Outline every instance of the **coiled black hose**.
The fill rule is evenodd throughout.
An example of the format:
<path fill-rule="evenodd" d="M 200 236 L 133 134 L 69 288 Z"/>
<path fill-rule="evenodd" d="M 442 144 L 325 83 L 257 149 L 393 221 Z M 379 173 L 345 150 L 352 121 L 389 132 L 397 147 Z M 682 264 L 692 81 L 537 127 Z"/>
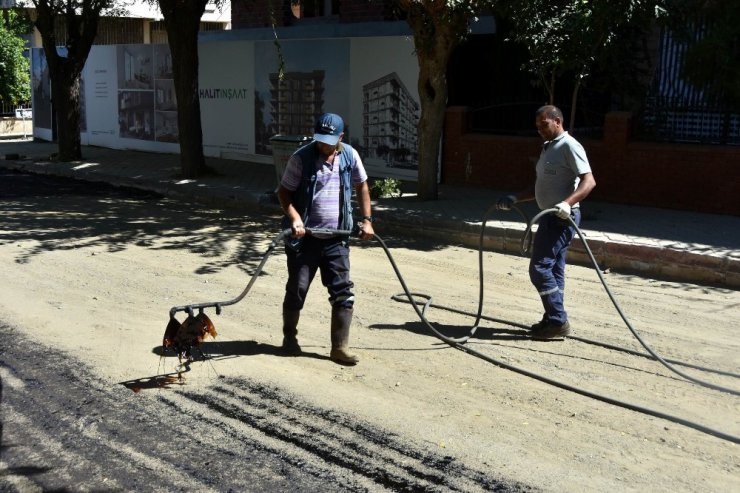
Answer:
<path fill-rule="evenodd" d="M 474 350 L 464 345 L 475 333 L 482 319 L 511 324 L 511 322 L 482 315 L 484 289 L 483 270 L 483 241 L 487 217 L 494 208 L 490 208 L 485 215 L 481 230 L 479 251 L 480 289 L 479 305 L 475 322 L 468 335 L 460 338 L 450 338 L 438 331 L 426 318 L 426 310 L 431 306 L 467 315 L 472 315 L 463 311 L 432 304 L 432 298 L 427 295 L 410 291 L 384 240 L 376 234 L 374 238 L 382 247 L 404 291 L 406 299 L 399 295 L 392 296 L 393 300 L 410 303 L 423 323 L 429 328 L 436 337 L 455 348 L 501 367 L 557 387 L 607 403 L 677 423 L 734 443 L 740 443 L 740 437 L 728 434 L 688 420 L 584 390 L 517 367 Z M 228 301 L 199 303 L 172 307 L 169 317 L 173 318 L 178 311 L 183 311 L 192 316 L 193 310 L 214 307 L 219 315 L 222 307 L 234 304 L 242 300 L 251 289 L 269 257 L 279 242 L 291 233 L 290 228 L 280 232 L 272 241 L 248 284 L 238 296 Z M 675 372 L 693 382 L 705 385 L 705 383 L 682 373 L 674 368 L 652 351 L 641 339 L 624 315 L 607 286 L 604 279 L 580 229 L 574 224 L 613 303 L 632 332 L 649 352 L 653 358 L 658 360 Z M 555 208 L 543 211 L 528 222 L 522 210 L 513 207 L 524 218 L 528 225 L 521 242 L 521 252 L 527 254 L 532 238 L 531 225 L 544 214 L 554 212 Z M 344 235 L 356 235 L 357 231 L 307 229 L 307 234 L 316 233 L 328 233 Z M 603 345 L 604 346 L 646 357 L 646 355 L 621 348 Z M 415 300 L 415 296 L 427 299 L 421 309 Z M 708 386 L 737 395 L 736 391 L 712 385 Z M 571 338 L 595 344 L 599 343 L 578 338 Z M 723 373 L 732 376 L 739 376 L 731 373 Z M 683 363 L 672 361 L 681 364 L 688 366 Z M 527 326 L 518 325 L 523 328 Z"/>
<path fill-rule="evenodd" d="M 464 345 L 475 333 L 482 318 L 510 324 L 508 321 L 483 316 L 482 311 L 484 290 L 483 267 L 483 242 L 487 218 L 497 207 L 493 206 L 486 212 L 481 228 L 479 251 L 479 281 L 480 289 L 478 310 L 475 321 L 468 335 L 458 338 L 450 338 L 438 331 L 427 319 L 425 315 L 428 307 L 433 306 L 431 297 L 425 294 L 410 292 L 401 273 L 384 241 L 376 234 L 375 239 L 381 244 L 405 292 L 391 297 L 396 301 L 410 303 L 423 323 L 429 328 L 436 337 L 457 349 L 507 369 L 563 389 L 571 391 L 597 400 L 680 424 L 734 443 L 740 443 L 739 437 L 672 415 L 584 390 L 517 367 L 474 350 Z M 658 360 L 668 368 L 692 382 L 738 396 L 738 391 L 707 383 L 689 376 L 673 367 L 668 361 L 658 356 L 639 336 L 626 317 L 609 289 L 594 257 L 580 229 L 571 219 L 572 223 L 587 250 L 602 283 L 615 307 L 633 334 L 654 359 Z M 527 227 L 523 235 L 520 248 L 523 256 L 529 252 L 532 239 L 532 227 L 543 215 L 556 212 L 558 209 L 547 209 L 542 211 L 531 220 L 515 205 L 513 209 L 523 217 L 527 223 Z M 427 300 L 421 309 L 413 297 L 420 297 Z M 471 313 L 444 307 L 435 307 L 473 316 Z M 734 373 L 714 371 L 730 376 L 739 377 Z M 610 347 L 623 351 L 630 351 L 612 346 Z M 523 329 L 528 327 L 520 325 Z"/>

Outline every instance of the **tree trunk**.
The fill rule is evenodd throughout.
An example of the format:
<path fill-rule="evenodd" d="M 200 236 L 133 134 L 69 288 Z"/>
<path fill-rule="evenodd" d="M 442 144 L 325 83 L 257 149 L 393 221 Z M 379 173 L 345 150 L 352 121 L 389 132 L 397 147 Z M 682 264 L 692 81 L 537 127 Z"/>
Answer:
<path fill-rule="evenodd" d="M 548 98 L 548 104 L 555 105 L 555 92 L 556 76 L 554 70 L 550 72 L 550 80 L 547 86 Z"/>
<path fill-rule="evenodd" d="M 58 160 L 65 162 L 82 160 L 82 154 L 80 128 L 81 115 L 80 108 L 80 72 L 68 67 L 69 63 L 62 62 L 57 65 L 56 76 L 52 84 L 52 102 L 56 115 L 57 122 Z"/>
<path fill-rule="evenodd" d="M 416 2 L 406 2 L 402 4 L 407 8 L 407 21 L 414 35 L 414 42 L 419 68 L 418 88 L 421 110 L 420 119 L 417 126 L 418 132 L 418 199 L 423 200 L 436 200 L 438 196 L 437 180 L 439 165 L 440 148 L 448 95 L 447 68 L 452 51 L 464 38 L 467 28 L 467 18 L 464 11 L 449 10 L 445 2 L 426 4 Z"/>
<path fill-rule="evenodd" d="M 447 100 L 447 83 L 445 71 L 446 61 L 423 59 L 419 57 L 419 70 L 418 88 L 421 110 L 420 118 L 417 126 L 418 132 L 418 199 L 423 200 L 436 200 L 438 196 L 438 187 L 437 183 L 440 148 Z M 441 76 L 439 67 L 442 63 Z"/>
<path fill-rule="evenodd" d="M 185 178 L 195 178 L 202 175 L 206 169 L 203 148 L 202 128 L 199 95 L 198 70 L 199 66 L 198 51 L 198 37 L 200 21 L 208 0 L 159 0 L 159 5 L 164 17 L 172 59 L 175 91 L 177 102 L 179 143 L 180 147 L 181 174 Z"/>
<path fill-rule="evenodd" d="M 574 125 L 576 112 L 577 100 L 582 78 L 577 76 L 574 86 L 572 94 L 571 105 L 571 109 L 570 120 L 568 123 L 568 129 L 571 133 L 575 127 Z"/>
<path fill-rule="evenodd" d="M 82 159 L 80 131 L 81 112 L 80 107 L 80 93 L 81 73 L 84 67 L 96 34 L 101 10 L 109 5 L 109 0 L 91 0 L 84 2 L 81 8 L 77 9 L 77 2 L 70 2 L 57 4 L 50 0 L 34 1 L 37 17 L 34 23 L 41 35 L 43 47 L 49 69 L 52 93 L 52 102 L 56 116 L 56 123 L 59 152 L 58 158 L 62 161 L 73 161 Z M 65 52 L 60 55 L 57 49 L 58 44 L 55 33 L 55 19 L 63 19 L 66 30 Z"/>

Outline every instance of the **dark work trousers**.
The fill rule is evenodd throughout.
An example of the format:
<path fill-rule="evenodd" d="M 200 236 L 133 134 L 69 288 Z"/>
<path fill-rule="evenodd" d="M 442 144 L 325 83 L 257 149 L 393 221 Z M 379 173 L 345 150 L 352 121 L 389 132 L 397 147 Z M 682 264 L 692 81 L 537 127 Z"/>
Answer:
<path fill-rule="evenodd" d="M 544 309 L 543 319 L 558 324 L 563 324 L 568 320 L 564 305 L 565 271 L 567 250 L 576 233 L 575 229 L 570 222 L 559 218 L 554 214 L 548 214 L 540 218 L 533 243 L 529 269 L 530 280 L 540 295 Z M 580 226 L 581 215 L 580 208 L 574 208 L 571 212 L 571 217 L 576 224 Z"/>
<path fill-rule="evenodd" d="M 287 264 L 289 277 L 286 286 L 286 291 L 283 303 L 283 308 L 289 310 L 299 310 L 303 308 L 308 291 L 317 270 L 320 270 L 322 283 L 328 290 L 330 304 L 352 309 L 354 301 L 353 284 L 350 278 L 349 246 L 343 244 L 342 238 L 321 239 L 306 235 L 298 251 L 286 247 Z"/>

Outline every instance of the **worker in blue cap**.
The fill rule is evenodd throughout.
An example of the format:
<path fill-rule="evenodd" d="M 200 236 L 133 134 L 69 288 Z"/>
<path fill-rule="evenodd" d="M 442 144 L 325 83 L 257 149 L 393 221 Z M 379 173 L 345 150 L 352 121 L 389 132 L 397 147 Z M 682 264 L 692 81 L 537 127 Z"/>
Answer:
<path fill-rule="evenodd" d="M 353 290 L 354 284 L 350 278 L 349 243 L 347 234 L 306 234 L 306 228 L 351 231 L 359 224 L 359 237 L 364 240 L 373 239 L 374 233 L 367 174 L 358 152 L 342 140 L 344 136 L 344 121 L 338 114 L 326 113 L 317 118 L 312 142 L 298 149 L 288 160 L 277 194 L 284 215 L 284 223 L 293 233 L 286 241 L 288 276 L 283 304 L 283 337 L 282 350 L 286 355 L 301 355 L 301 348 L 297 340 L 297 325 L 311 282 L 319 269 L 323 285 L 327 288 L 332 309 L 330 333 L 332 347 L 329 359 L 340 364 L 355 365 L 360 359 L 349 350 L 349 331 L 353 316 L 355 296 Z M 360 219 L 357 223 L 353 216 L 353 189 L 356 196 Z"/>

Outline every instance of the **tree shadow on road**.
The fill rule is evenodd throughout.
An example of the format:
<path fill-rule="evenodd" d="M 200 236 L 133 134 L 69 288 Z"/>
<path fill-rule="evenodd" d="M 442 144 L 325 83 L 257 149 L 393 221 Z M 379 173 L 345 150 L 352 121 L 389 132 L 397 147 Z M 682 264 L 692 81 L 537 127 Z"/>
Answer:
<path fill-rule="evenodd" d="M 195 270 L 196 275 L 218 272 L 234 264 L 248 273 L 253 272 L 266 252 L 269 242 L 280 233 L 280 218 L 273 215 L 254 213 L 247 215 L 237 212 L 172 200 L 155 193 L 128 188 L 118 188 L 104 183 L 87 183 L 64 178 L 4 173 L 0 193 L 3 198 L 4 213 L 0 219 L 0 231 L 13 233 L 0 234 L 0 244 L 12 243 L 19 246 L 15 259 L 16 263 L 27 263 L 45 252 L 100 247 L 111 253 L 120 252 L 133 245 L 154 250 L 182 250 L 201 255 L 205 262 Z M 224 257 L 235 239 L 242 239 L 232 253 Z"/>
<path fill-rule="evenodd" d="M 465 325 L 443 324 L 435 322 L 429 322 L 442 336 L 453 339 L 457 339 L 469 336 L 474 339 L 489 340 L 513 340 L 530 339 L 526 330 L 520 329 L 514 329 L 485 327 L 479 326 L 471 336 L 473 325 Z M 406 322 L 402 325 L 384 324 L 374 324 L 369 326 L 370 329 L 383 330 L 404 330 L 416 334 L 437 337 L 427 324 L 420 320 L 418 321 Z M 511 325 L 517 326 L 519 324 L 511 323 Z"/>
<path fill-rule="evenodd" d="M 4 213 L 0 220 L 0 244 L 12 243 L 18 246 L 15 263 L 27 263 L 46 252 L 101 247 L 111 253 L 123 251 L 132 245 L 153 250 L 182 250 L 200 255 L 205 262 L 194 270 L 196 274 L 210 274 L 219 272 L 233 265 L 252 276 L 269 247 L 282 231 L 281 215 L 251 210 L 247 212 L 173 200 L 156 193 L 102 183 L 83 182 L 68 178 L 27 174 L 4 169 L 0 174 L 0 195 L 3 199 Z M 445 247 L 430 241 L 409 237 L 392 237 L 393 247 L 427 251 Z M 378 247 L 374 241 L 353 241 L 352 245 L 362 249 Z M 273 255 L 284 254 L 281 241 L 273 251 Z"/>

